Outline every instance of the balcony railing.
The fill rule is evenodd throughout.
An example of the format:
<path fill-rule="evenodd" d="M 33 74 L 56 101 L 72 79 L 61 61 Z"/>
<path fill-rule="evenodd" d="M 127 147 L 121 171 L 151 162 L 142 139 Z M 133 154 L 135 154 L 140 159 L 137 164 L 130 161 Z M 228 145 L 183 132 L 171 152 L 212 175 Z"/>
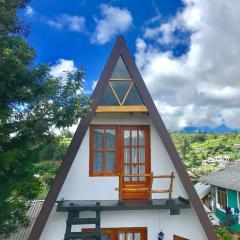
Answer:
<path fill-rule="evenodd" d="M 147 192 L 150 200 L 152 199 L 152 194 L 160 193 L 168 193 L 169 200 L 172 199 L 173 184 L 173 180 L 175 177 L 173 172 L 169 175 L 162 175 L 154 176 L 154 174 L 153 173 L 149 174 L 119 174 L 119 187 L 114 189 L 117 191 L 119 191 L 119 200 L 122 201 L 123 201 L 123 193 L 132 193 Z M 138 187 L 135 185 L 131 187 L 132 186 L 124 186 L 124 179 L 127 177 L 138 177 L 149 178 L 149 184 L 146 186 L 141 187 L 141 186 Z M 167 189 L 152 189 L 153 185 L 154 179 L 165 179 L 163 178 L 168 178 L 170 179 L 169 184 L 169 188 Z"/>

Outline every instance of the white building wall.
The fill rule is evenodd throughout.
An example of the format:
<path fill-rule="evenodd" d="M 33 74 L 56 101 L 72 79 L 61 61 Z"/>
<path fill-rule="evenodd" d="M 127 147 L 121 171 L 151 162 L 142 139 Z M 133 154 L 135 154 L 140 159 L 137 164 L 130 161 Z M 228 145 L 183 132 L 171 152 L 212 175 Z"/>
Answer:
<path fill-rule="evenodd" d="M 157 239 L 157 233 L 162 230 L 165 234 L 165 239 L 171 240 L 174 234 L 179 235 L 194 240 L 205 240 L 206 237 L 193 209 L 182 209 L 180 215 L 170 217 L 169 210 L 149 210 L 127 211 L 113 211 L 101 213 L 101 227 L 148 227 L 148 240 L 152 240 Z M 118 200 L 118 192 L 114 190 L 118 185 L 118 177 L 89 177 L 89 131 L 87 131 L 80 148 L 58 197 L 59 201 L 62 197 L 66 200 Z M 96 114 L 91 123 L 92 124 L 111 124 L 122 125 L 126 124 L 139 125 L 150 125 L 151 157 L 151 170 L 156 175 L 165 175 L 174 172 L 175 176 L 173 187 L 173 198 L 180 196 L 187 198 L 187 195 L 168 154 L 156 130 L 147 114 L 126 114 Z M 66 229 L 66 213 L 56 213 L 54 208 L 42 233 L 41 240 L 62 240 Z M 156 180 L 152 189 L 169 189 L 169 179 L 165 180 Z M 168 194 L 155 194 L 152 198 L 167 198 Z"/>
<path fill-rule="evenodd" d="M 164 233 L 164 239 L 168 240 L 172 240 L 174 235 L 181 236 L 193 240 L 207 240 L 204 233 L 202 229 L 199 225 L 198 219 L 193 214 L 192 209 L 182 209 L 180 215 L 171 216 L 168 210 L 143 210 L 121 211 L 111 211 L 101 212 L 101 228 L 110 228 L 133 227 L 147 227 L 148 233 L 148 240 L 157 240 L 158 233 L 162 230 Z M 66 221 L 67 213 L 62 213 L 56 212 L 54 208 L 51 214 L 40 240 L 63 240 L 65 232 L 66 227 Z M 82 228 L 93 228 L 95 225 L 86 225 Z M 82 229 L 75 226 L 72 231 L 79 231 Z M 79 216 L 87 217 L 86 214 Z"/>
<path fill-rule="evenodd" d="M 114 190 L 118 185 L 119 181 L 118 177 L 109 177 L 111 176 L 103 177 L 89 177 L 89 132 L 88 130 L 81 145 L 74 162 L 71 168 L 60 193 L 58 199 L 64 198 L 66 200 L 118 200 L 118 192 Z M 147 114 L 132 114 L 126 113 L 124 114 L 97 114 L 92 120 L 91 124 L 118 124 L 146 125 L 150 125 L 151 156 L 151 169 L 155 175 L 164 175 L 169 174 L 173 171 L 175 173 L 176 179 L 174 179 L 173 190 L 173 198 L 180 196 L 187 198 L 185 191 L 179 179 L 175 169 L 167 152 L 156 130 Z M 153 189 L 169 189 L 169 179 L 154 180 Z M 152 198 L 167 198 L 169 194 L 154 194 Z"/>

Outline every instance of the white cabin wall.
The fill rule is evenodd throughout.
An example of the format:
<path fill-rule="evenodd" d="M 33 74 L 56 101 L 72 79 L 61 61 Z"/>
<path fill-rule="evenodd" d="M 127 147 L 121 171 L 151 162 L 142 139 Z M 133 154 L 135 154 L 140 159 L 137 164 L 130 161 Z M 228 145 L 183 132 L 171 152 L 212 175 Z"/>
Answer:
<path fill-rule="evenodd" d="M 40 238 L 40 240 L 63 240 L 66 229 L 66 221 L 68 214 L 67 212 L 56 212 L 56 206 L 54 206 L 52 210 L 46 223 Z"/>
<path fill-rule="evenodd" d="M 168 210 L 143 210 L 121 211 L 109 211 L 101 212 L 101 228 L 108 228 L 141 227 L 147 227 L 148 233 L 148 240 L 152 240 L 157 239 L 157 234 L 162 230 L 164 233 L 164 239 L 173 240 L 173 235 L 177 235 L 193 240 L 207 240 L 206 236 L 202 229 L 199 225 L 198 219 L 191 209 L 182 209 L 180 215 L 171 216 Z M 40 240 L 59 240 L 63 239 L 66 227 L 66 220 L 67 214 L 63 213 L 55 212 L 56 208 L 54 208 L 49 218 L 42 234 Z M 81 217 L 92 217 L 92 213 L 82 214 Z M 81 231 L 81 228 L 77 226 L 74 226 L 72 231 Z M 84 228 L 94 228 L 94 225 L 85 225 L 81 227 Z"/>
<path fill-rule="evenodd" d="M 118 200 L 118 192 L 114 190 L 118 185 L 118 177 L 108 177 L 110 176 L 102 177 L 89 177 L 89 129 L 85 136 L 71 168 L 59 195 L 58 200 L 62 198 L 66 200 Z M 91 124 L 117 124 L 140 125 L 150 125 L 151 157 L 151 169 L 155 175 L 164 175 L 169 174 L 173 171 L 175 173 L 176 179 L 174 179 L 173 190 L 173 198 L 180 196 L 188 198 L 185 191 L 168 154 L 156 130 L 147 114 L 138 113 L 132 114 L 126 113 L 122 114 L 110 113 L 108 114 L 97 114 L 92 120 Z M 160 180 L 154 180 L 153 189 L 169 189 L 169 179 L 162 179 Z M 152 198 L 167 198 L 169 194 L 154 194 Z"/>
<path fill-rule="evenodd" d="M 181 209 L 180 215 L 171 216 L 168 210 L 149 210 L 127 211 L 110 211 L 101 213 L 101 227 L 105 228 L 110 227 L 148 227 L 148 240 L 157 239 L 157 234 L 162 230 L 165 234 L 165 239 L 171 240 L 174 234 L 179 235 L 194 240 L 207 240 L 206 236 L 196 215 L 195 211 L 192 209 Z M 118 192 L 114 191 L 118 184 L 118 177 L 89 177 L 89 129 L 85 136 L 67 177 L 61 190 L 57 200 L 63 198 L 66 200 L 118 200 Z M 164 175 L 169 174 L 173 171 L 176 177 L 173 186 L 173 198 L 180 196 L 187 198 L 187 195 L 168 154 L 159 136 L 148 115 L 144 114 L 96 114 L 91 123 L 92 124 L 116 124 L 149 125 L 151 129 L 150 133 L 151 139 L 151 169 L 155 175 L 159 174 Z M 67 214 L 56 212 L 54 207 L 41 236 L 41 240 L 58 240 L 63 238 L 66 228 L 66 222 Z M 169 187 L 169 183 L 163 180 L 159 180 L 154 184 L 153 188 L 158 189 L 164 189 Z M 167 194 L 155 194 L 152 198 L 168 198 Z"/>

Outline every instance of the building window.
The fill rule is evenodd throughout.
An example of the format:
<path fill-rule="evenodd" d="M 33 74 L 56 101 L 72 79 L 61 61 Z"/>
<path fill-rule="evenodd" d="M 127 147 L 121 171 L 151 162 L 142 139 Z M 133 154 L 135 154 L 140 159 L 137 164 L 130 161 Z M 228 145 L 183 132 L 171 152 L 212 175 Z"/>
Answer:
<path fill-rule="evenodd" d="M 110 175 L 115 175 L 116 173 L 116 157 L 117 153 L 116 144 L 117 141 L 116 136 L 116 129 L 115 127 L 107 126 L 92 126 L 90 129 L 90 176 L 99 176 L 103 175 L 105 176 Z"/>
<path fill-rule="evenodd" d="M 226 189 L 218 187 L 217 188 L 217 197 L 218 203 L 220 208 L 224 210 L 227 208 L 227 194 Z"/>
<path fill-rule="evenodd" d="M 110 79 L 109 79 L 107 87 L 100 101 L 99 106 L 143 106 L 144 104 L 135 85 L 134 81 L 133 81 L 123 60 L 122 57 L 120 57 L 115 68 L 113 73 Z"/>
<path fill-rule="evenodd" d="M 137 126 L 115 125 L 92 125 L 90 128 L 90 147 L 89 176 L 115 176 L 120 173 L 125 174 L 142 174 L 150 173 L 150 157 L 149 126 Z M 137 177 L 126 177 L 124 181 L 131 182 L 145 182 L 145 177 L 135 176 Z"/>

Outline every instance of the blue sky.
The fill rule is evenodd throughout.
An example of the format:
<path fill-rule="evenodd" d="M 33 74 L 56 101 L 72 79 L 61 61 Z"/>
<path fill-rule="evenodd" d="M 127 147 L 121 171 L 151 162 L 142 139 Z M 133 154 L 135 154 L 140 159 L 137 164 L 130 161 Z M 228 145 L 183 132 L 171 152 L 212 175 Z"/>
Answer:
<path fill-rule="evenodd" d="M 27 22 L 31 23 L 31 31 L 29 38 L 31 46 L 35 48 L 37 54 L 36 63 L 49 63 L 52 67 L 52 74 L 58 76 L 65 70 L 72 70 L 82 64 L 86 67 L 86 87 L 88 91 L 92 90 L 93 83 L 98 79 L 116 38 L 120 33 L 124 36 L 156 104 L 168 127 L 175 129 L 180 129 L 186 126 L 202 125 L 217 126 L 224 123 L 232 127 L 240 127 L 238 117 L 240 113 L 240 103 L 239 99 L 240 89 L 240 64 L 239 60 L 240 50 L 240 31 L 238 27 L 240 20 L 240 1 L 236 0 L 229 1 L 207 0 L 174 0 L 166 1 L 154 0 L 150 1 L 128 0 L 103 1 L 71 0 L 67 1 L 59 0 L 43 0 L 39 1 L 33 0 L 22 14 Z"/>
<path fill-rule="evenodd" d="M 161 14 L 162 18 L 161 21 L 175 15 L 178 9 L 182 7 L 182 2 L 178 0 L 164 1 L 157 3 L 153 1 L 144 1 L 139 5 L 139 0 L 111 1 L 86 1 L 72 0 L 68 1 L 60 0 L 54 0 L 50 1 L 46 0 L 36 1 L 31 2 L 29 6 L 33 11 L 33 15 L 29 14 L 26 19 L 31 25 L 31 32 L 29 37 L 30 43 L 36 50 L 37 54 L 36 62 L 44 62 L 52 64 L 56 63 L 60 59 L 73 60 L 77 67 L 82 63 L 86 68 L 86 77 L 87 89 L 90 90 L 92 85 L 93 80 L 98 79 L 104 64 L 118 34 L 123 34 L 127 41 L 128 45 L 133 53 L 136 51 L 135 41 L 143 32 L 143 26 L 151 19 Z M 103 3 L 108 8 L 112 7 L 124 11 L 128 11 L 132 17 L 132 21 L 128 25 L 125 31 L 117 31 L 112 35 L 110 39 L 103 43 L 98 41 L 92 42 L 92 38 L 97 24 L 96 19 L 103 19 L 101 7 L 102 9 Z M 79 29 L 71 30 L 69 25 L 61 27 L 51 25 L 50 21 L 54 21 L 60 23 L 65 21 L 61 18 L 63 15 L 71 17 L 77 16 L 85 19 L 84 29 Z M 182 49 L 180 45 L 176 52 L 181 53 Z"/>

